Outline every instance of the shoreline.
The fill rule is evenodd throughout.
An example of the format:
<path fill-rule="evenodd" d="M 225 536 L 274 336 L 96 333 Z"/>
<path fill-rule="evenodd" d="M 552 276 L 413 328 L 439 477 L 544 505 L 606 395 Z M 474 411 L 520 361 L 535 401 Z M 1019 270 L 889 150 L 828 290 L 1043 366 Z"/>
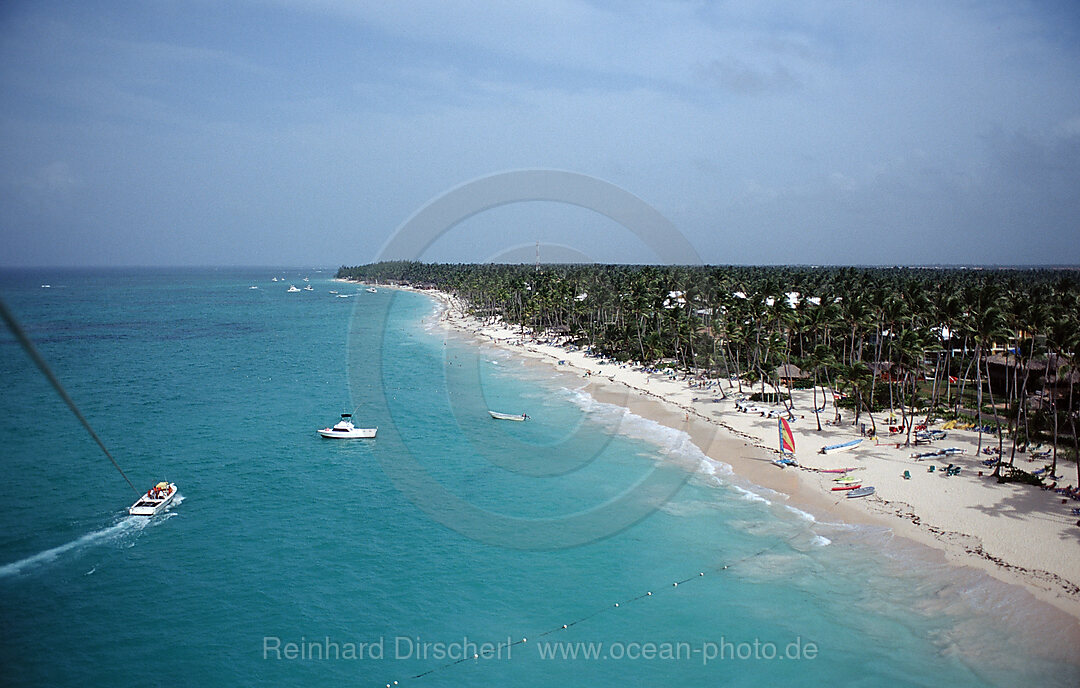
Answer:
<path fill-rule="evenodd" d="M 933 549 L 949 564 L 979 570 L 1006 584 L 1019 586 L 1037 599 L 1068 615 L 1080 634 L 1080 530 L 1057 494 L 1029 486 L 992 483 L 974 451 L 974 433 L 949 430 L 947 439 L 930 449 L 956 446 L 966 452 L 935 463 L 961 465 L 961 475 L 946 476 L 926 471 L 932 461 L 918 462 L 908 456 L 917 449 L 865 440 L 857 450 L 834 455 L 815 453 L 819 447 L 860 437 L 851 425 L 833 426 L 824 423 L 834 413 L 830 403 L 821 415 L 822 431 L 816 431 L 812 390 L 793 390 L 796 418 L 791 424 L 800 469 L 776 467 L 777 419 L 735 411 L 735 388 L 728 390 L 728 381 L 719 381 L 729 399 L 714 402 L 720 391 L 689 387 L 687 382 L 596 358 L 551 344 L 526 339 L 502 324 L 487 325 L 463 313 L 453 297 L 443 292 L 398 286 L 379 285 L 428 295 L 441 303 L 440 324 L 475 341 L 515 353 L 523 359 L 586 379 L 585 391 L 601 402 L 621 406 L 633 413 L 686 433 L 706 456 L 731 466 L 736 478 L 783 495 L 784 503 L 825 521 L 884 527 L 897 536 Z M 814 470 L 856 466 L 855 474 L 877 489 L 874 496 L 849 500 L 830 490 L 835 475 Z"/>

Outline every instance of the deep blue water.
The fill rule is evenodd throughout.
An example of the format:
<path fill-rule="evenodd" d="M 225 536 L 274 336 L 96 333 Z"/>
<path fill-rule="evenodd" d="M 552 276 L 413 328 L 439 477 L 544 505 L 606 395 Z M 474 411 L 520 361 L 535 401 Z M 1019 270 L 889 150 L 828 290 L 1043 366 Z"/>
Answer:
<path fill-rule="evenodd" d="M 211 270 L 12 271 L 0 274 L 0 293 L 139 490 L 163 478 L 177 482 L 184 499 L 166 514 L 146 521 L 125 516 L 135 496 L 6 330 L 0 334 L 0 436 L 5 472 L 0 485 L 0 680 L 3 685 L 387 685 L 716 685 L 1077 685 L 1080 674 L 1023 594 L 976 573 L 933 563 L 880 530 L 819 523 L 784 505 L 783 497 L 738 484 L 722 464 L 706 461 L 684 436 L 589 399 L 571 379 L 448 335 L 433 323 L 434 301 L 421 295 L 380 290 L 376 295 L 330 281 L 331 270 L 235 269 Z M 355 408 L 357 424 L 380 427 L 375 441 L 323 441 L 314 431 Z M 587 642 L 605 659 L 545 659 L 540 653 L 570 651 L 548 641 Z M 457 662 L 464 638 L 478 654 L 488 642 L 498 657 Z M 533 416 L 527 424 L 491 421 L 487 408 Z M 308 275 L 315 292 L 285 293 Z M 288 658 L 291 642 L 304 657 Z"/>

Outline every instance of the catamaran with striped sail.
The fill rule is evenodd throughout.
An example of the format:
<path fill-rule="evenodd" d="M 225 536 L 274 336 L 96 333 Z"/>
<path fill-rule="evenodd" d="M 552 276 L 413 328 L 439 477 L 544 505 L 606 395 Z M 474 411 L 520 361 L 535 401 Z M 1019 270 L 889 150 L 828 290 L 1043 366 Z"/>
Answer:
<path fill-rule="evenodd" d="M 781 467 L 798 465 L 794 459 L 795 451 L 795 445 L 792 431 L 788 422 L 782 417 L 778 418 L 779 442 L 779 451 L 782 457 L 772 462 Z"/>

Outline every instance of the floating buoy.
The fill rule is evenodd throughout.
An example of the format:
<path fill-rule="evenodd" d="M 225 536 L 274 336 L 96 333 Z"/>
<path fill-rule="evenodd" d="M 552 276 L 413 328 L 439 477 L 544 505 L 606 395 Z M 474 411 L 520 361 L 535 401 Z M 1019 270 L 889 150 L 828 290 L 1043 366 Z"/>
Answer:
<path fill-rule="evenodd" d="M 704 573 L 703 572 L 699 572 L 699 576 L 704 576 Z"/>
<path fill-rule="evenodd" d="M 619 603 L 615 603 L 614 606 L 615 607 L 619 607 Z"/>
<path fill-rule="evenodd" d="M 677 587 L 678 586 L 678 582 L 674 582 L 673 585 L 673 587 Z"/>
<path fill-rule="evenodd" d="M 652 592 L 650 591 L 648 592 L 647 593 L 648 596 L 652 596 Z"/>
<path fill-rule="evenodd" d="M 562 627 L 563 629 L 567 629 L 567 625 L 565 624 L 563 624 Z"/>

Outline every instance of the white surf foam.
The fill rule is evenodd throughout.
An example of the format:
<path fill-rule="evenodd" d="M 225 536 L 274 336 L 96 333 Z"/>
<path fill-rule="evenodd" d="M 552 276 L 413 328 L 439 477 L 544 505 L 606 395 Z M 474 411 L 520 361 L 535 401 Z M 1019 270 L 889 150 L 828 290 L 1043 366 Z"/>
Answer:
<path fill-rule="evenodd" d="M 817 547 L 829 546 L 832 540 L 813 531 L 817 526 L 830 525 L 821 523 L 810 513 L 782 502 L 789 496 L 745 481 L 741 484 L 731 465 L 708 456 L 694 444 L 689 434 L 635 414 L 618 405 L 600 402 L 583 390 L 564 389 L 570 400 L 596 421 L 607 428 L 629 437 L 644 440 L 659 447 L 662 453 L 690 467 L 696 466 L 699 473 L 715 485 L 727 489 L 748 502 L 781 507 L 809 527 L 810 544 Z"/>
<path fill-rule="evenodd" d="M 690 461 L 692 465 L 709 465 L 711 475 L 729 475 L 733 472 L 731 466 L 708 457 L 693 442 L 688 433 L 675 429 L 633 413 L 621 406 L 598 401 L 588 393 L 580 389 L 563 389 L 567 397 L 593 420 L 610 430 L 616 430 L 619 434 L 635 439 L 644 440 L 656 446 L 667 456 Z"/>

